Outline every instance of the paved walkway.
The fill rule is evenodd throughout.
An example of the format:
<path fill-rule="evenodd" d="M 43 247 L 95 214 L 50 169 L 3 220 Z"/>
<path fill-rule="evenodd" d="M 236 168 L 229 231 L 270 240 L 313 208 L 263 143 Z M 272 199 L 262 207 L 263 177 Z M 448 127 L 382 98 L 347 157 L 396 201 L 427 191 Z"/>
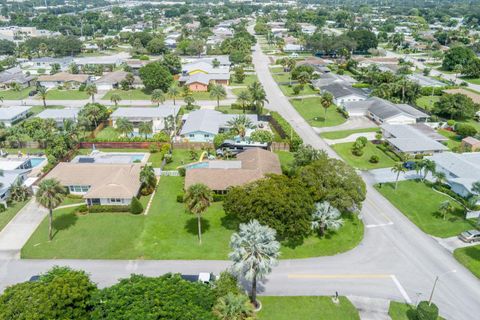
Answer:
<path fill-rule="evenodd" d="M 347 297 L 357 309 L 361 320 L 391 320 L 391 318 L 388 314 L 390 300 L 384 299 L 378 299 L 365 297 L 353 296 L 347 296 Z"/>
<path fill-rule="evenodd" d="M 455 249 L 467 247 L 475 246 L 479 244 L 479 242 L 466 243 L 460 240 L 457 236 L 452 236 L 454 237 L 444 238 L 440 238 L 434 237 L 435 240 L 442 246 L 450 252 L 452 253 L 456 250 Z"/>
<path fill-rule="evenodd" d="M 49 212 L 38 204 L 33 197 L 15 216 L 0 233 L 0 259 L 11 258 L 19 258 L 21 249 L 41 222 Z"/>

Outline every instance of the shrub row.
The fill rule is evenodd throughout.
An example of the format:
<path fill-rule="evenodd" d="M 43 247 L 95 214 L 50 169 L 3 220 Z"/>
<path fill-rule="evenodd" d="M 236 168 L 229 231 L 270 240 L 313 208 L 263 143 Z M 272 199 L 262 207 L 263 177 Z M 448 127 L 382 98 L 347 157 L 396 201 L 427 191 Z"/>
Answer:
<path fill-rule="evenodd" d="M 138 214 L 142 213 L 144 208 L 137 198 L 133 198 L 131 205 L 96 205 L 88 206 L 85 204 L 77 207 L 75 211 L 82 213 L 105 213 L 109 212 L 113 213 L 122 212 L 129 212 L 133 214 Z"/>
<path fill-rule="evenodd" d="M 290 148 L 293 152 L 297 150 L 299 146 L 303 144 L 303 140 L 302 139 L 285 119 L 277 112 L 270 112 L 272 119 L 272 124 L 278 132 L 282 138 L 287 140 L 290 144 Z"/>

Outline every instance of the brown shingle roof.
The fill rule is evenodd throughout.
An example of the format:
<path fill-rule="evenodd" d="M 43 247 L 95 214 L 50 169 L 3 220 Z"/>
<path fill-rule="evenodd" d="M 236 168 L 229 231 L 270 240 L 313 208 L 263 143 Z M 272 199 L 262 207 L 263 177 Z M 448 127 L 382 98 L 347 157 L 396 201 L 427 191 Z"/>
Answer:
<path fill-rule="evenodd" d="M 480 103 L 480 94 L 475 93 L 471 91 L 461 88 L 457 89 L 450 89 L 444 90 L 442 91 L 448 94 L 462 94 L 471 98 L 474 103 Z"/>
<path fill-rule="evenodd" d="M 46 75 L 40 76 L 37 80 L 41 82 L 52 82 L 61 81 L 65 82 L 69 81 L 73 81 L 82 83 L 87 81 L 89 79 L 89 75 L 83 74 L 72 74 L 65 72 L 61 72 L 53 75 Z"/>

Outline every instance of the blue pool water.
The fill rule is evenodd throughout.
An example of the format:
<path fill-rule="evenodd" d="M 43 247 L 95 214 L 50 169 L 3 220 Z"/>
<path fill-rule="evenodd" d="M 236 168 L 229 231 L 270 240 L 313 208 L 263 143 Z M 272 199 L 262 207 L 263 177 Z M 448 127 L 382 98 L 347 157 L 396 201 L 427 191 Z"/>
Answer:
<path fill-rule="evenodd" d="M 30 158 L 30 162 L 32 167 L 33 168 L 37 166 L 44 161 L 45 161 L 45 158 Z"/>
<path fill-rule="evenodd" d="M 200 162 L 191 164 L 185 166 L 186 169 L 201 168 L 208 168 L 209 166 L 208 162 Z"/>
<path fill-rule="evenodd" d="M 131 157 L 132 161 L 131 159 L 132 162 L 138 161 L 142 161 L 144 157 L 144 155 L 132 155 Z"/>

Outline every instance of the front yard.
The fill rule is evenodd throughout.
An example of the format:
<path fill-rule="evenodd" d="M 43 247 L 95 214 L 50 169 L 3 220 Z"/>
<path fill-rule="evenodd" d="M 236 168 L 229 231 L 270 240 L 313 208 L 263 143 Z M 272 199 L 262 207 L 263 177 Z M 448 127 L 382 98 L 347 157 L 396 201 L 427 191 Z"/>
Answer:
<path fill-rule="evenodd" d="M 22 202 L 17 202 L 10 205 L 4 212 L 0 212 L 0 231 L 2 230 L 25 205 L 28 201 L 29 200 Z"/>
<path fill-rule="evenodd" d="M 333 105 L 327 109 L 326 120 L 325 117 L 325 109 L 321 106 L 319 97 L 312 97 L 314 98 L 294 99 L 290 101 L 294 107 L 300 114 L 311 126 L 318 127 L 327 127 L 340 125 L 346 121 L 346 118 L 339 112 L 338 112 L 337 108 Z"/>
<path fill-rule="evenodd" d="M 440 96 L 422 96 L 418 98 L 417 98 L 416 102 L 415 102 L 417 106 L 425 110 L 430 111 L 433 109 L 435 102 L 439 101 L 440 100 Z"/>
<path fill-rule="evenodd" d="M 301 96 L 308 95 L 313 95 L 318 94 L 318 90 L 317 90 L 313 88 L 308 84 L 304 85 L 304 88 L 302 89 L 298 95 L 295 95 L 293 90 L 294 84 L 291 86 L 287 84 L 281 84 L 283 85 L 279 85 L 279 87 L 284 94 L 285 95 L 289 97 Z"/>
<path fill-rule="evenodd" d="M 177 195 L 182 194 L 184 177 L 161 177 L 161 179 L 148 215 L 134 215 L 126 213 L 90 213 L 86 215 L 76 215 L 73 208 L 57 210 L 54 214 L 55 236 L 50 243 L 47 238 L 48 223 L 46 218 L 34 233 L 22 250 L 22 258 L 61 258 L 84 259 L 227 259 L 231 234 L 237 230 L 238 223 L 226 217 L 221 202 L 215 202 L 202 217 L 202 245 L 198 245 L 196 217 L 185 212 L 184 204 L 176 201 Z M 348 250 L 358 245 L 363 236 L 363 224 L 357 218 L 345 219 L 345 225 L 336 233 L 330 233 L 321 239 L 313 235 L 296 248 L 281 246 L 282 258 L 301 258 L 334 254 Z"/>
<path fill-rule="evenodd" d="M 4 90 L 0 91 L 0 97 L 3 97 L 3 100 L 19 100 L 27 98 L 29 95 L 30 91 L 34 90 L 34 87 L 28 87 L 18 91 L 12 90 Z"/>
<path fill-rule="evenodd" d="M 90 98 L 90 97 L 86 92 L 77 90 L 64 90 L 52 89 L 47 91 L 47 95 L 46 100 L 85 100 Z"/>
<path fill-rule="evenodd" d="M 480 244 L 474 246 L 456 249 L 454 252 L 454 257 L 462 264 L 467 268 L 476 276 L 480 279 Z"/>
<path fill-rule="evenodd" d="M 353 167 L 363 170 L 367 170 L 379 168 L 393 167 L 395 165 L 395 161 L 378 148 L 373 143 L 369 141 L 363 150 L 363 156 L 357 156 L 352 153 L 352 147 L 354 142 L 341 143 L 330 146 L 340 155 L 343 160 Z M 373 163 L 369 161 L 374 154 L 378 157 L 379 161 L 377 163 Z"/>
<path fill-rule="evenodd" d="M 246 76 L 243 82 L 237 82 L 235 77 L 236 76 L 232 75 L 230 85 L 233 86 L 247 86 L 258 80 L 257 76 L 254 74 L 246 74 Z"/>
<path fill-rule="evenodd" d="M 118 94 L 121 98 L 123 101 L 134 100 L 146 100 L 150 101 L 151 97 L 151 95 L 147 93 L 140 89 L 125 90 L 117 89 L 115 90 L 111 90 L 106 93 L 102 98 L 102 100 L 110 100 L 111 96 L 114 94 Z"/>
<path fill-rule="evenodd" d="M 408 180 L 398 182 L 398 189 L 394 191 L 394 183 L 386 183 L 375 186 L 377 190 L 423 231 L 433 236 L 444 238 L 455 236 L 466 230 L 475 229 L 475 225 L 476 221 L 473 219 L 469 220 L 465 219 L 464 209 L 456 202 L 445 195 L 438 193 L 421 181 Z M 445 220 L 439 210 L 440 204 L 446 200 L 450 200 L 455 209 L 452 213 L 448 213 Z"/>

